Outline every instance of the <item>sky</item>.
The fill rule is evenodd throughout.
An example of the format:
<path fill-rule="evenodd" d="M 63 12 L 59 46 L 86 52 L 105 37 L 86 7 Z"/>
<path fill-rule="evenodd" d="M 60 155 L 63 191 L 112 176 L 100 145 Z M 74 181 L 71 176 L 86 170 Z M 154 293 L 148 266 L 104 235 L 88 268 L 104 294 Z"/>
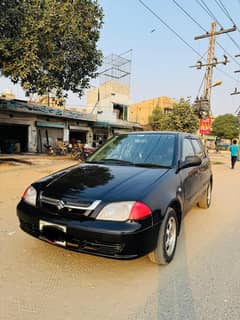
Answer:
<path fill-rule="evenodd" d="M 131 80 L 131 98 L 133 103 L 161 96 L 168 96 L 175 99 L 188 98 L 193 102 L 197 95 L 201 93 L 203 89 L 199 91 L 205 70 L 188 67 L 194 65 L 205 54 L 203 60 L 207 58 L 208 43 L 209 39 L 194 40 L 195 36 L 205 34 L 203 30 L 181 11 L 173 0 L 98 0 L 104 11 L 104 24 L 101 30 L 98 46 L 106 57 L 111 54 L 120 54 L 132 49 Z M 174 0 L 180 5 L 206 30 L 210 30 L 212 19 L 200 6 L 198 2 L 204 1 L 212 12 L 220 25 L 227 29 L 233 27 L 233 22 L 239 27 L 237 31 L 227 34 L 217 36 L 217 43 L 215 49 L 215 56 L 219 61 L 223 61 L 223 54 L 228 55 L 230 62 L 226 66 L 220 65 L 213 71 L 213 82 L 221 80 L 223 84 L 212 89 L 211 107 L 214 115 L 229 113 L 235 113 L 240 104 L 240 95 L 230 95 L 236 87 L 240 92 L 240 73 L 233 72 L 240 69 L 240 57 L 235 59 L 235 55 L 240 54 L 240 0 Z M 20 87 L 12 85 L 8 79 L 0 77 L 0 92 L 8 88 L 19 98 L 24 98 L 24 93 Z M 84 104 L 84 99 L 80 100 L 78 96 L 70 93 L 66 104 L 73 106 L 79 106 Z M 161 22 L 158 18 L 145 8 L 141 2 L 145 3 L 158 17 L 166 22 L 182 39 L 181 40 Z M 216 3 L 223 4 L 227 10 L 226 15 Z M 221 27 L 217 25 L 217 31 Z"/>

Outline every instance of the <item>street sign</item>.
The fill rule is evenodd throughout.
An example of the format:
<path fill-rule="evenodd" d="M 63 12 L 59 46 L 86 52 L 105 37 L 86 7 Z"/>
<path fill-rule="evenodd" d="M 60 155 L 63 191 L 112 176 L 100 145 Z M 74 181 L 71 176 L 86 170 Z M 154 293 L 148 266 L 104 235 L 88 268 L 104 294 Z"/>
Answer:
<path fill-rule="evenodd" d="M 200 130 L 199 130 L 201 135 L 206 134 L 210 134 L 211 132 L 211 124 L 212 122 L 210 117 L 209 117 L 205 119 L 200 119 L 199 122 L 200 126 Z"/>

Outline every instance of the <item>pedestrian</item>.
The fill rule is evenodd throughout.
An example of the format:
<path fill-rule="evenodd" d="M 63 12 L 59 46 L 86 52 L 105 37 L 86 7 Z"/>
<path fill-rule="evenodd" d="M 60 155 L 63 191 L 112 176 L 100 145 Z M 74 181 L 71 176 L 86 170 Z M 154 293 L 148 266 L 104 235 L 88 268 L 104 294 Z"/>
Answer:
<path fill-rule="evenodd" d="M 215 142 L 215 150 L 217 154 L 219 151 L 219 144 L 221 140 L 221 138 L 220 137 L 216 137 Z"/>
<path fill-rule="evenodd" d="M 237 140 L 233 140 L 233 142 L 229 148 L 229 150 L 231 153 L 231 169 L 234 169 L 235 164 L 238 157 L 239 146 L 237 144 Z"/>

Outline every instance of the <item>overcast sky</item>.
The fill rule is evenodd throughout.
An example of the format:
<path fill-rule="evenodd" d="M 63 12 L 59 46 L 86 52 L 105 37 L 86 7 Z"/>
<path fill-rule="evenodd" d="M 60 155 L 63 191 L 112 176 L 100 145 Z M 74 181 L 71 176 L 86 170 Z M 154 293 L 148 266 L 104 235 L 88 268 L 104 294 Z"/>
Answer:
<path fill-rule="evenodd" d="M 188 67 L 195 64 L 199 58 L 198 54 L 203 55 L 207 52 L 209 39 L 194 40 L 195 36 L 203 34 L 205 32 L 185 15 L 176 5 L 173 0 L 142 0 L 149 7 L 175 31 L 189 45 L 187 45 L 165 26 L 137 0 L 98 0 L 105 13 L 104 22 L 98 47 L 102 50 L 104 55 L 119 54 L 132 48 L 131 87 L 131 101 L 136 102 L 160 96 L 168 96 L 177 99 L 191 97 L 192 102 L 198 93 L 204 73 L 204 69 L 200 70 Z M 236 86 L 240 90 L 240 73 L 233 72 L 240 69 L 240 58 L 235 58 L 235 54 L 240 54 L 240 31 L 229 33 L 233 41 L 225 34 L 217 37 L 217 42 L 215 54 L 219 61 L 223 61 L 223 53 L 231 55 L 230 62 L 227 66 L 219 65 L 218 69 L 214 69 L 213 81 L 222 80 L 222 85 L 212 89 L 212 111 L 215 115 L 227 113 L 234 113 L 240 104 L 240 95 L 230 95 Z M 231 28 L 234 21 L 240 29 L 240 0 L 206 0 L 201 4 L 206 3 L 220 24 L 226 29 Z M 204 29 L 209 30 L 213 20 L 198 4 L 201 0 L 176 0 Z M 0 81 L 0 92 L 9 87 L 18 98 L 24 98 L 24 93 L 19 86 L 14 86 L 6 79 L 2 77 Z M 79 106 L 83 104 L 84 100 L 80 101 L 77 95 L 69 94 L 68 105 Z M 218 7 L 217 3 L 224 5 L 226 14 Z"/>

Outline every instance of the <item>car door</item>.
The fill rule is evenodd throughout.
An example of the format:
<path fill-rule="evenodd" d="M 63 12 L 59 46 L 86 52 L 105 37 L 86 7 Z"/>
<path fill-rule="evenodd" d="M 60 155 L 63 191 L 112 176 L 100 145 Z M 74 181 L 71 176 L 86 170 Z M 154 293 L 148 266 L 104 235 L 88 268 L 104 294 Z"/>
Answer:
<path fill-rule="evenodd" d="M 199 192 L 199 197 L 201 196 L 204 190 L 206 190 L 207 186 L 209 182 L 211 173 L 210 172 L 210 162 L 209 158 L 204 149 L 203 145 L 199 139 L 192 139 L 193 146 L 195 151 L 195 154 L 201 158 L 202 162 L 200 166 L 199 167 L 199 175 L 200 181 Z"/>
<path fill-rule="evenodd" d="M 193 166 L 195 167 L 190 167 L 181 169 L 180 172 L 180 176 L 181 178 L 184 197 L 184 211 L 185 213 L 193 207 L 196 203 L 199 196 L 200 181 L 200 177 L 199 166 Z M 195 155 L 195 151 L 192 142 L 192 138 L 189 138 L 185 137 L 182 141 L 182 143 L 181 161 L 185 160 L 187 156 L 191 156 Z"/>

